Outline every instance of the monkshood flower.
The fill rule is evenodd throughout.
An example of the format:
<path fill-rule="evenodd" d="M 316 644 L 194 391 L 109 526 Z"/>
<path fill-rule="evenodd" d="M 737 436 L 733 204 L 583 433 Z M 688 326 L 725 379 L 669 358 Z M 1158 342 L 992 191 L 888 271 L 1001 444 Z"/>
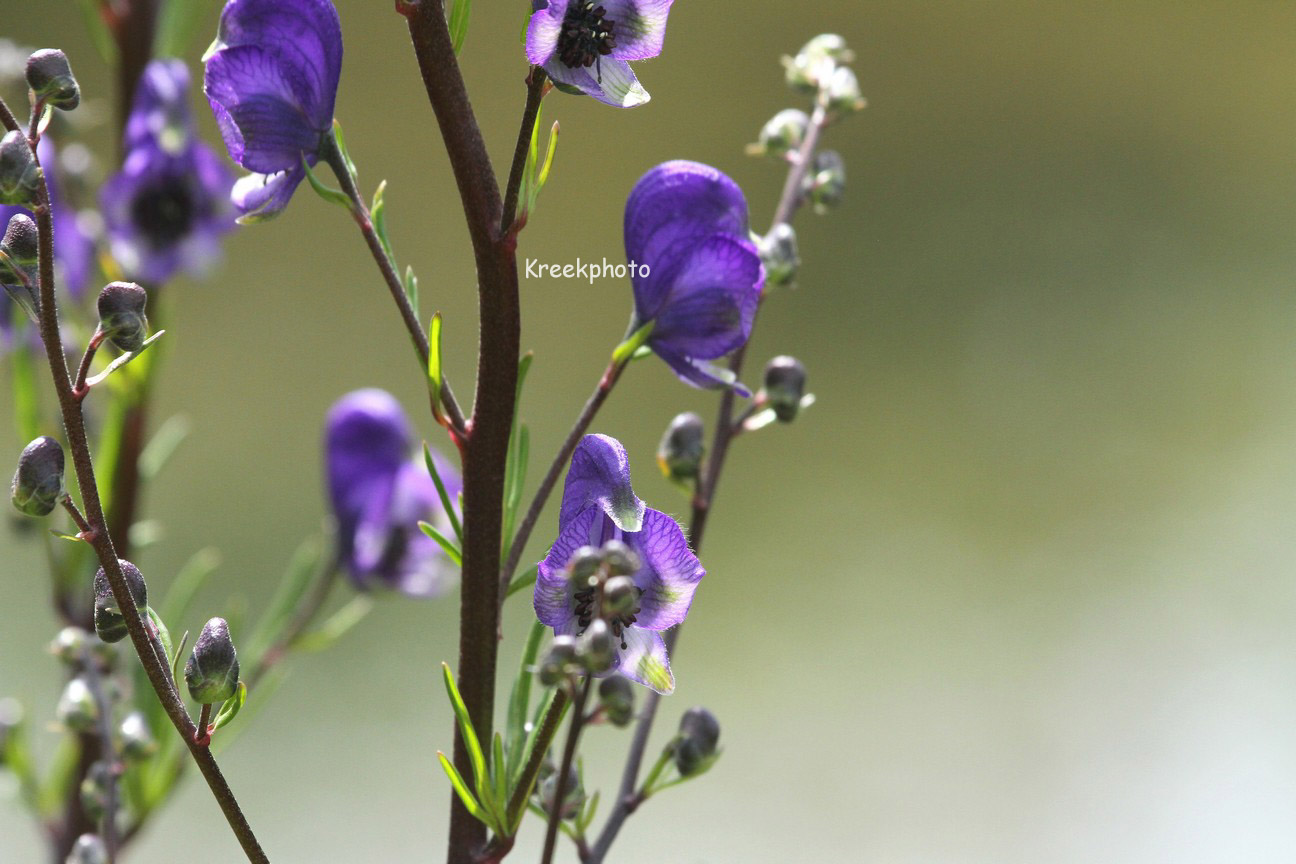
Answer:
<path fill-rule="evenodd" d="M 205 90 L 232 160 L 253 173 L 238 180 L 233 189 L 233 202 L 248 222 L 278 215 L 306 175 L 302 160 L 314 167 L 331 129 L 344 47 L 337 11 L 329 0 L 228 0 L 221 16 L 218 35 L 204 57 L 206 65 Z"/>
<path fill-rule="evenodd" d="M 187 98 L 191 76 L 181 60 L 169 59 L 151 61 L 141 77 L 124 133 L 125 156 L 121 170 L 105 182 L 100 196 L 112 254 L 129 279 L 160 285 L 180 270 L 200 274 L 220 255 L 219 237 L 234 226 L 234 215 L 228 201 L 234 178 L 214 152 L 197 138 Z"/>
<path fill-rule="evenodd" d="M 661 632 L 682 622 L 687 615 L 696 588 L 705 573 L 678 524 L 669 515 L 647 507 L 633 492 L 626 451 L 617 440 L 601 435 L 586 435 L 574 451 L 560 509 L 558 538 L 539 566 L 533 604 L 539 620 L 560 636 L 580 636 L 591 623 L 591 614 L 605 619 L 620 639 L 609 675 L 614 672 L 663 694 L 672 692 L 675 686 Z M 639 567 L 631 576 L 638 595 L 630 611 L 604 610 L 602 598 L 589 599 L 586 586 L 569 579 L 567 564 L 584 547 L 599 547 L 613 539 L 625 543 L 637 558 Z"/>
<path fill-rule="evenodd" d="M 649 95 L 640 84 L 627 61 L 648 59 L 661 54 L 671 0 L 533 0 L 533 10 L 526 34 L 526 53 L 530 63 L 542 67 L 560 89 L 587 94 L 607 104 L 620 107 L 633 107 L 649 101 Z"/>
<path fill-rule="evenodd" d="M 638 181 L 627 200 L 624 225 L 626 258 L 639 264 L 632 281 L 635 305 L 632 331 L 653 324 L 645 343 L 686 382 L 703 389 L 734 384 L 733 374 L 709 362 L 742 346 L 749 339 L 765 276 L 758 250 L 749 238 L 747 203 L 739 186 L 722 172 L 697 162 L 673 161 L 654 167 Z"/>
<path fill-rule="evenodd" d="M 412 596 L 436 596 L 453 586 L 456 572 L 439 545 L 417 526 L 423 520 L 450 537 L 449 520 L 424 462 L 411 459 L 415 439 L 400 404 L 388 393 L 374 388 L 348 393 L 335 403 L 327 417 L 325 440 L 327 480 L 337 527 L 338 560 L 360 590 L 382 584 Z M 433 454 L 450 501 L 457 500 L 462 484 L 453 468 Z"/>

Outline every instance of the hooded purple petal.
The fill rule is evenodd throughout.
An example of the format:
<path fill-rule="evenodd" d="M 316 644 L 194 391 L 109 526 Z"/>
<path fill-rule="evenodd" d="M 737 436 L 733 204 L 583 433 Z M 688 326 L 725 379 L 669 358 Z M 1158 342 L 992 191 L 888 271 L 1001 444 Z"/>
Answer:
<path fill-rule="evenodd" d="M 536 12 L 529 19 L 526 36 L 526 54 L 529 62 L 533 65 L 545 65 L 555 53 L 562 30 L 562 23 L 566 13 L 569 0 L 552 0 Z"/>
<path fill-rule="evenodd" d="M 650 264 L 653 270 L 663 269 L 658 264 L 669 264 L 687 254 L 690 247 L 701 239 L 720 233 L 746 238 L 748 233 L 748 208 L 742 191 L 732 179 L 716 169 L 700 163 L 680 160 L 663 163 L 650 170 L 636 183 L 627 200 L 624 222 L 625 249 L 628 259 Z M 641 297 L 641 287 L 636 283 L 636 305 L 654 313 L 660 304 L 658 298 L 647 292 Z"/>
<path fill-rule="evenodd" d="M 642 530 L 624 538 L 640 557 L 643 566 L 633 577 L 637 587 L 642 591 L 635 627 L 656 631 L 664 630 L 683 622 L 688 613 L 696 588 L 706 572 L 690 548 L 682 530 L 673 518 L 657 510 L 647 509 Z"/>
<path fill-rule="evenodd" d="M 574 617 L 571 587 L 566 572 L 566 566 L 576 551 L 589 543 L 596 522 L 603 523 L 607 517 L 597 508 L 589 507 L 565 523 L 548 554 L 538 567 L 533 603 L 538 618 L 545 626 L 560 628 L 570 619 Z"/>
<path fill-rule="evenodd" d="M 668 14 L 673 0 L 600 0 L 607 17 L 614 22 L 613 32 L 616 44 L 611 56 L 617 59 L 629 61 L 642 60 L 658 56 L 662 52 Z"/>
<path fill-rule="evenodd" d="M 762 265 L 754 244 L 731 235 L 717 234 L 697 244 L 669 275 L 670 282 L 660 294 L 661 303 L 654 317 L 656 325 L 648 343 L 655 350 L 662 348 L 697 359 L 713 359 L 724 355 L 743 344 L 750 335 L 762 287 Z"/>
<path fill-rule="evenodd" d="M 643 519 L 644 503 L 635 495 L 631 486 L 628 459 L 625 449 L 618 441 L 608 436 L 593 434 L 583 437 L 575 449 L 565 484 L 559 519 L 560 528 L 567 525 L 574 517 L 591 505 L 597 505 L 618 528 L 624 531 L 638 530 Z"/>

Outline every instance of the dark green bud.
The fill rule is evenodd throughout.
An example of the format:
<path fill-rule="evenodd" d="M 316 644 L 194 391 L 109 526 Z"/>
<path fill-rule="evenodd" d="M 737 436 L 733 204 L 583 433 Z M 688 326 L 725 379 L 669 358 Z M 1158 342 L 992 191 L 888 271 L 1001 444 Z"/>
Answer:
<path fill-rule="evenodd" d="M 792 226 L 786 223 L 780 223 L 758 241 L 758 251 L 766 271 L 766 288 L 790 286 L 794 283 L 800 264 L 798 245 L 795 232 Z"/>
<path fill-rule="evenodd" d="M 615 675 L 601 680 L 598 689 L 598 698 L 603 711 L 609 722 L 618 727 L 626 727 L 633 720 L 634 702 L 633 686 L 629 680 L 619 675 Z"/>
<path fill-rule="evenodd" d="M 537 677 L 543 686 L 554 686 L 566 678 L 571 668 L 575 664 L 577 654 L 575 637 L 568 635 L 560 635 L 555 637 L 541 661 L 537 671 Z"/>
<path fill-rule="evenodd" d="M 815 154 L 813 164 L 803 180 L 803 191 L 812 205 L 816 213 L 821 214 L 838 205 L 843 198 L 846 177 L 843 159 L 837 151 L 825 150 Z"/>
<path fill-rule="evenodd" d="M 65 864 L 108 864 L 109 859 L 105 845 L 97 835 L 91 834 L 83 834 L 76 841 L 69 855 L 66 860 Z"/>
<path fill-rule="evenodd" d="M 120 641 L 128 635 L 128 629 L 125 618 L 119 608 L 104 569 L 100 567 L 94 578 L 94 588 L 95 600 L 94 617 L 96 633 L 103 642 L 113 643 Z M 147 607 L 147 587 L 143 576 L 135 565 L 123 559 L 118 559 L 119 565 L 126 580 L 137 610 L 142 611 Z"/>
<path fill-rule="evenodd" d="M 591 546 L 582 546 L 569 558 L 568 567 L 571 580 L 579 589 L 585 587 L 589 579 L 597 574 L 603 563 L 603 557 L 601 551 Z"/>
<path fill-rule="evenodd" d="M 24 213 L 17 213 L 10 218 L 3 238 L 0 242 L 0 282 L 14 302 L 19 304 L 33 321 L 39 320 L 38 274 L 39 244 L 38 230 L 32 219 Z"/>
<path fill-rule="evenodd" d="M 99 715 L 98 705 L 88 684 L 81 677 L 75 677 L 68 682 L 59 700 L 56 710 L 56 718 L 65 728 L 78 732 L 89 732 L 95 730 Z"/>
<path fill-rule="evenodd" d="M 236 651 L 225 620 L 220 617 L 209 619 L 198 637 L 191 655 L 186 664 L 184 676 L 191 696 L 199 704 L 219 704 L 232 697 L 236 690 L 239 677 L 239 665 Z"/>
<path fill-rule="evenodd" d="M 123 755 L 129 760 L 140 760 L 148 758 L 157 751 L 157 743 L 152 734 L 145 717 L 141 712 L 136 711 L 127 715 L 120 725 L 119 730 Z"/>
<path fill-rule="evenodd" d="M 64 491 L 64 452 L 58 441 L 45 435 L 30 442 L 20 456 L 11 487 L 11 500 L 16 509 L 27 515 L 41 517 L 49 515 L 57 506 Z"/>
<path fill-rule="evenodd" d="M 147 291 L 137 284 L 125 282 L 112 282 L 100 292 L 97 302 L 101 329 L 109 341 L 122 352 L 131 352 L 139 350 L 146 338 L 148 325 L 146 314 Z"/>
<path fill-rule="evenodd" d="M 695 707 L 687 711 L 681 718 L 678 737 L 674 745 L 673 757 L 677 770 L 683 778 L 702 773 L 709 767 L 715 755 L 720 731 L 718 721 L 710 711 L 701 707 Z"/>
<path fill-rule="evenodd" d="M 790 152 L 796 152 L 801 146 L 811 119 L 805 112 L 798 109 L 784 109 L 767 121 L 759 134 L 757 146 L 750 148 L 754 153 L 782 156 Z"/>
<path fill-rule="evenodd" d="M 101 760 L 92 764 L 83 779 L 79 790 L 82 809 L 92 822 L 99 822 L 106 812 L 110 785 L 113 780 L 112 769 L 108 763 Z"/>
<path fill-rule="evenodd" d="M 614 618 L 634 614 L 639 604 L 640 591 L 630 576 L 613 576 L 606 581 L 603 588 L 602 609 L 603 616 L 607 618 Z"/>
<path fill-rule="evenodd" d="M 582 666 L 591 674 L 597 675 L 610 670 L 616 660 L 616 651 L 617 645 L 608 622 L 601 618 L 594 618 L 577 639 L 577 653 Z"/>
<path fill-rule="evenodd" d="M 618 540 L 611 540 L 604 544 L 601 550 L 609 575 L 633 575 L 642 567 L 638 557 L 630 547 Z"/>
<path fill-rule="evenodd" d="M 821 94 L 822 103 L 829 111 L 840 112 L 849 112 L 860 111 L 867 105 L 862 96 L 857 78 L 853 70 L 845 66 L 837 66 L 824 84 Z"/>
<path fill-rule="evenodd" d="M 673 419 L 664 434 L 657 451 L 657 462 L 664 476 L 676 482 L 683 482 L 698 478 L 705 449 L 704 438 L 704 422 L 697 413 L 686 412 L 678 415 Z"/>
<path fill-rule="evenodd" d="M 569 769 L 564 787 L 559 818 L 565 820 L 574 818 L 584 803 L 585 797 L 578 771 L 573 764 Z M 547 813 L 553 814 L 555 796 L 557 791 L 558 771 L 551 766 L 548 771 L 540 780 L 538 791 L 542 808 Z"/>
<path fill-rule="evenodd" d="M 81 663 L 84 659 L 89 642 L 89 633 L 80 627 L 69 626 L 61 629 L 49 647 L 51 652 L 61 661 L 69 665 L 75 665 Z"/>
<path fill-rule="evenodd" d="M 799 411 L 805 393 L 806 369 L 800 361 L 791 356 L 778 356 L 769 361 L 765 369 L 763 391 L 767 402 L 779 421 L 787 423 L 795 419 Z"/>
<path fill-rule="evenodd" d="M 54 107 L 67 111 L 75 109 L 80 103 L 80 93 L 79 86 L 70 68 L 69 62 L 63 51 L 56 49 L 41 49 L 30 55 L 26 65 L 26 79 L 30 88 L 37 98 Z"/>
<path fill-rule="evenodd" d="M 28 206 L 34 205 L 41 182 L 41 174 L 39 166 L 24 133 L 17 129 L 5 134 L 0 140 L 0 204 Z"/>

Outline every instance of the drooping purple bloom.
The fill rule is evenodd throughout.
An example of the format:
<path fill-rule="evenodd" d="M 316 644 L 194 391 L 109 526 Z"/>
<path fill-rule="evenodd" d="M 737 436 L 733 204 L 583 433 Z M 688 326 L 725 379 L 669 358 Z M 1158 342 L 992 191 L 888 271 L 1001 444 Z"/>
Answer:
<path fill-rule="evenodd" d="M 233 190 L 233 202 L 247 221 L 271 218 L 285 208 L 295 189 L 306 176 L 302 160 L 314 167 L 325 136 L 331 133 L 335 100 L 340 76 L 343 47 L 338 14 L 330 0 L 228 0 L 221 16 L 218 35 L 204 57 L 206 65 L 205 90 L 232 160 L 253 173 L 238 180 Z"/>
<path fill-rule="evenodd" d="M 686 382 L 705 388 L 731 385 L 732 375 L 709 362 L 740 347 L 749 339 L 765 276 L 757 249 L 749 237 L 747 204 L 739 186 L 722 172 L 697 162 L 671 161 L 651 169 L 637 182 L 626 203 L 624 230 L 627 259 L 633 263 L 634 329 L 654 323 L 647 345 Z"/>
<path fill-rule="evenodd" d="M 668 14 L 673 0 L 533 0 L 533 9 L 526 34 L 526 52 L 529 62 L 542 67 L 560 89 L 587 94 L 607 104 L 619 107 L 633 107 L 649 101 L 649 95 L 640 84 L 627 61 L 649 59 L 661 53 Z"/>
<path fill-rule="evenodd" d="M 188 100 L 190 75 L 182 60 L 170 59 L 150 61 L 140 80 L 124 133 L 125 156 L 121 170 L 106 181 L 100 194 L 111 253 L 129 279 L 160 285 L 181 270 L 200 275 L 219 256 L 219 237 L 233 227 L 234 214 L 228 200 L 234 179 L 213 151 L 197 137 Z"/>
<path fill-rule="evenodd" d="M 328 414 L 325 437 L 326 474 L 337 530 L 338 560 L 361 590 L 381 584 L 412 596 L 437 596 L 453 586 L 457 572 L 438 544 L 418 527 L 419 521 L 429 522 L 446 536 L 451 536 L 450 523 L 434 484 L 422 459 L 411 459 L 415 439 L 401 406 L 391 395 L 379 389 L 364 389 L 347 394 L 336 402 Z M 434 453 L 439 475 L 452 502 L 457 500 L 462 485 L 456 470 Z"/>
<path fill-rule="evenodd" d="M 632 491 L 627 454 L 619 441 L 603 435 L 585 435 L 574 452 L 561 503 L 558 536 L 545 559 L 539 564 L 533 604 L 539 620 L 559 635 L 579 635 L 582 630 L 575 594 L 580 586 L 574 586 L 565 567 L 577 551 L 585 546 L 599 547 L 610 540 L 621 540 L 637 554 L 641 568 L 631 577 L 640 593 L 636 610 L 612 623 L 622 639 L 612 671 L 663 694 L 673 691 L 674 681 L 661 632 L 684 621 L 698 584 L 705 572 L 678 525 L 670 515 L 647 507 Z"/>

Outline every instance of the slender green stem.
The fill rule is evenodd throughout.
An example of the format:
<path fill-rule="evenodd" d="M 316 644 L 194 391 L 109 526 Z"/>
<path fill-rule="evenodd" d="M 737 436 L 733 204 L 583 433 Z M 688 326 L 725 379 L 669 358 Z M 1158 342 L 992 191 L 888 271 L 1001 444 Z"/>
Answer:
<path fill-rule="evenodd" d="M 558 829 L 562 819 L 563 804 L 567 790 L 567 782 L 573 763 L 580 735 L 584 725 L 584 710 L 591 687 L 592 678 L 586 676 L 574 695 L 572 716 L 560 766 L 557 774 L 552 798 L 549 803 L 548 822 L 541 864 L 551 864 L 556 845 Z"/>

